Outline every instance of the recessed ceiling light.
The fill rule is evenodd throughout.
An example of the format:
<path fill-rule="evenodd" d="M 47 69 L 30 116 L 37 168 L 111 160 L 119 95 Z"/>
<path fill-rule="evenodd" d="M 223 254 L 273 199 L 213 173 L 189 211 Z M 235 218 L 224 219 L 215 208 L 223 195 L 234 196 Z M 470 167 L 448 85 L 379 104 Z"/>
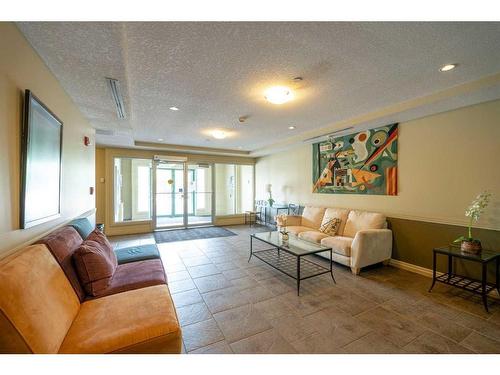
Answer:
<path fill-rule="evenodd" d="M 161 141 L 165 140 L 162 138 L 158 138 L 157 140 L 161 142 Z"/>
<path fill-rule="evenodd" d="M 288 129 L 293 130 L 297 127 L 294 126 L 289 126 Z"/>
<path fill-rule="evenodd" d="M 219 139 L 223 139 L 227 137 L 227 132 L 226 132 L 222 130 L 213 130 L 211 133 L 214 138 Z"/>
<path fill-rule="evenodd" d="M 439 69 L 442 72 L 446 72 L 452 70 L 456 68 L 458 64 L 447 64 L 443 66 Z"/>
<path fill-rule="evenodd" d="M 287 102 L 293 99 L 293 94 L 291 90 L 287 87 L 283 86 L 275 86 L 266 90 L 265 95 L 266 100 L 274 104 L 282 104 Z"/>
<path fill-rule="evenodd" d="M 173 106 L 169 108 L 169 109 L 173 111 L 177 111 L 180 109 L 177 107 Z"/>

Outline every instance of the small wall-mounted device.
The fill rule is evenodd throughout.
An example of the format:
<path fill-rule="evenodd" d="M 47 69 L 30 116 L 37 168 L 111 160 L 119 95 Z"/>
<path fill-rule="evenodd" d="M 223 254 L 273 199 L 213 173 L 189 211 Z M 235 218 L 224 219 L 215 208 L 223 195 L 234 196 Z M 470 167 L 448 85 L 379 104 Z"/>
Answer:
<path fill-rule="evenodd" d="M 93 195 L 94 193 L 94 187 L 90 187 L 89 189 L 90 195 Z"/>
<path fill-rule="evenodd" d="M 88 136 L 84 136 L 84 144 L 85 146 L 89 146 L 91 145 L 91 141 L 89 137 Z"/>

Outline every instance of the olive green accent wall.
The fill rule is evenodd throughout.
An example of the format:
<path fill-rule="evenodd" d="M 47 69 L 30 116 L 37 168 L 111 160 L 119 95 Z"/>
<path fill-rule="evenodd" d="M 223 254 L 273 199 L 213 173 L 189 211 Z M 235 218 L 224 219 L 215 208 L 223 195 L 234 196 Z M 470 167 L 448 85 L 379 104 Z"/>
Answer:
<path fill-rule="evenodd" d="M 467 228 L 462 226 L 441 224 L 422 221 L 410 220 L 395 218 L 388 218 L 389 226 L 393 231 L 393 254 L 391 258 L 430 269 L 432 269 L 432 249 L 450 244 L 456 238 L 467 233 Z M 483 248 L 500 250 L 500 231 L 475 228 L 473 230 L 473 236 L 481 240 Z M 456 260 L 455 263 L 457 270 L 471 277 L 480 278 L 479 268 L 478 265 L 462 260 Z M 444 272 L 447 266 L 447 260 L 445 256 L 438 255 L 438 270 Z M 492 263 L 489 269 L 489 278 L 494 278 L 494 268 Z"/>

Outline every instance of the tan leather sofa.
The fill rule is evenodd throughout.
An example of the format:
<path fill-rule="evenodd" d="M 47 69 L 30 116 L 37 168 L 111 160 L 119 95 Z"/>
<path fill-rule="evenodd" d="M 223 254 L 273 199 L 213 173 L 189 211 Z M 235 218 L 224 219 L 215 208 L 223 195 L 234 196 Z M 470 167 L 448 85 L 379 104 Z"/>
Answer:
<path fill-rule="evenodd" d="M 173 302 L 166 284 L 145 287 L 95 299 L 81 302 L 62 269 L 44 244 L 35 244 L 24 249 L 0 262 L 0 353 L 181 353 L 181 332 Z"/>
<path fill-rule="evenodd" d="M 306 206 L 301 216 L 286 215 L 287 231 L 305 240 L 321 244 L 332 248 L 333 252 L 332 257 L 334 261 L 350 267 L 353 274 L 357 275 L 362 267 L 382 262 L 388 263 L 392 254 L 392 231 L 388 229 L 385 214 L 338 208 L 331 208 Z M 340 218 L 339 230 L 335 236 L 328 235 L 319 231 L 320 225 L 332 218 Z M 281 227 L 284 223 L 277 217 L 277 224 Z M 329 258 L 329 253 L 323 253 L 319 255 Z"/>

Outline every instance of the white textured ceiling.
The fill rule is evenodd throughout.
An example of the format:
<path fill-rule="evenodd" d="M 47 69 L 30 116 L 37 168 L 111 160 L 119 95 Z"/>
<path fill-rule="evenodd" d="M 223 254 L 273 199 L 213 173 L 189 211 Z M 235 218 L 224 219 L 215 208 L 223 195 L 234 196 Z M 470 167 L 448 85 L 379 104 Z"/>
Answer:
<path fill-rule="evenodd" d="M 500 23 L 385 23 L 293 22 L 241 23 L 226 22 L 94 23 L 62 23 L 22 22 L 17 25 L 95 128 L 115 130 L 115 135 L 98 136 L 97 143 L 131 147 L 134 141 L 156 142 L 159 137 L 169 144 L 252 150 L 268 146 L 284 138 L 368 113 L 393 104 L 424 96 L 500 72 Z M 287 84 L 295 89 L 295 101 L 279 106 L 268 104 L 263 97 L 264 88 L 276 84 Z M 104 77 L 120 79 L 128 118 L 124 120 L 118 120 Z M 212 128 L 225 128 L 232 131 L 232 136 L 224 140 L 215 140 L 205 134 Z M 449 62 L 459 62 L 459 68 L 447 73 L 440 73 L 437 68 Z M 238 123 L 238 116 L 250 116 L 243 126 Z M 305 79 L 300 83 L 294 83 L 290 80 L 298 75 Z M 172 106 L 180 107 L 179 111 L 168 110 Z M 296 126 L 296 131 L 287 130 L 290 125 Z"/>

